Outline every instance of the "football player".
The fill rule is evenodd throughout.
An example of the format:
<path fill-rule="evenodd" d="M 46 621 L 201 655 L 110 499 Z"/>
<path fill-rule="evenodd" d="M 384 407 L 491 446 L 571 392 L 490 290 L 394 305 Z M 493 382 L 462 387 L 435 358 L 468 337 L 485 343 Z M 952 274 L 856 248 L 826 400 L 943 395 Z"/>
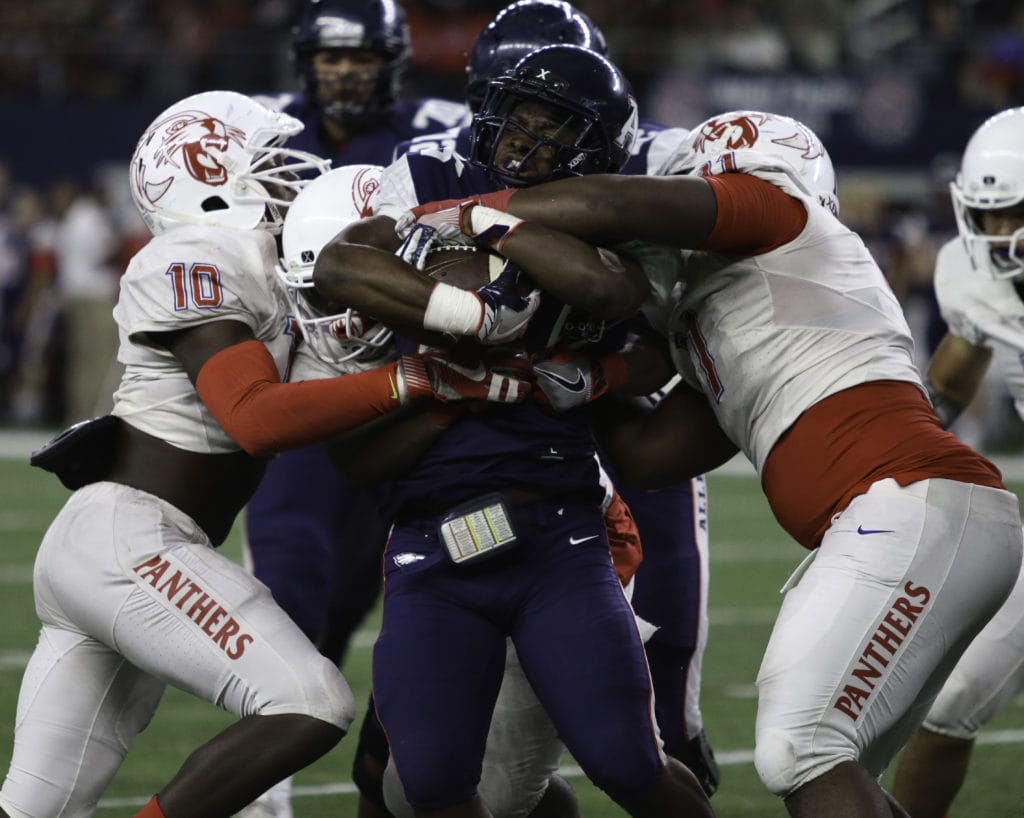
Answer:
<path fill-rule="evenodd" d="M 431 207 L 430 224 L 459 225 L 459 233 L 517 258 L 543 288 L 560 287 L 584 307 L 609 271 L 586 253 L 566 257 L 566 238 L 603 243 L 640 238 L 681 249 L 680 284 L 666 333 L 682 383 L 649 415 L 636 418 L 619 402 L 597 401 L 604 444 L 624 481 L 656 485 L 716 466 L 740 450 L 754 463 L 777 521 L 811 553 L 790 581 L 759 672 L 755 764 L 761 779 L 795 817 L 904 815 L 876 778 L 912 731 L 959 656 L 1008 596 L 1020 569 L 1022 541 L 1018 503 L 992 464 L 942 429 L 913 362 L 911 337 L 899 305 L 862 241 L 838 220 L 832 165 L 820 140 L 801 122 L 764 112 L 736 111 L 711 118 L 697 127 L 664 178 L 605 176 L 566 180 Z M 602 391 L 583 389 L 572 395 L 545 368 L 537 381 L 566 406 Z M 600 383 L 601 366 L 576 364 L 583 382 Z"/>
<path fill-rule="evenodd" d="M 934 284 L 941 313 L 949 328 L 928 364 L 927 381 L 934 407 L 947 428 L 970 403 L 992 361 L 1013 396 L 1018 413 L 1024 416 L 1024 164 L 1024 107 L 999 112 L 981 125 L 968 142 L 951 193 L 959 236 L 946 243 L 937 257 Z M 1005 604 L 970 645 L 937 696 L 921 728 L 911 738 L 900 757 L 892 791 L 913 818 L 941 818 L 946 815 L 965 778 L 972 749 L 979 730 L 1024 687 L 1024 577 L 1022 573 Z"/>
<path fill-rule="evenodd" d="M 632 615 L 605 554 L 606 538 L 593 524 L 597 466 L 585 414 L 559 417 L 534 405 L 523 412 L 470 414 L 452 418 L 410 473 L 392 483 L 397 519 L 386 553 L 384 627 L 374 649 L 374 696 L 409 803 L 417 810 L 440 809 L 451 815 L 482 815 L 475 794 L 487 725 L 505 664 L 504 636 L 512 636 L 522 667 L 565 744 L 590 777 L 633 815 L 712 814 L 694 775 L 664 753 L 650 719 L 651 696 L 645 659 Z M 415 230 L 397 255 L 396 218 L 418 202 L 452 194 L 531 184 L 568 175 L 618 171 L 628 158 L 636 130 L 636 109 L 624 77 L 605 57 L 576 45 L 552 45 L 530 52 L 511 73 L 491 80 L 488 95 L 474 120 L 471 156 L 408 153 L 384 171 L 373 218 L 356 224 L 318 257 L 316 284 L 326 297 L 392 323 L 504 344 L 521 335 L 524 313 L 546 316 L 521 343 L 543 349 L 561 326 L 561 342 L 598 343 L 613 350 L 622 340 L 602 325 L 632 315 L 647 292 L 637 266 L 608 252 L 606 259 L 620 274 L 590 321 L 542 298 L 509 294 L 504 315 L 482 334 L 479 296 L 416 273 L 409 261 L 421 258 L 435 234 Z M 455 554 L 460 543 L 449 528 L 477 518 L 477 511 L 517 527 L 516 544 L 478 567 Z M 400 679 L 411 671 L 423 689 L 414 693 Z M 569 611 L 581 605 L 590 611 L 585 624 Z M 600 639 L 583 636 L 600 619 Z M 456 681 L 473 677 L 472 690 Z M 513 280 L 508 269 L 497 280 Z"/>
<path fill-rule="evenodd" d="M 227 818 L 276 781 L 322 756 L 342 738 L 356 713 L 351 691 L 335 664 L 324 658 L 252 575 L 217 551 L 262 474 L 268 455 L 330 437 L 423 399 L 483 396 L 523 398 L 524 385 L 477 371 L 469 379 L 436 356 L 403 359 L 360 374 L 305 383 L 284 383 L 299 336 L 275 274 L 276 234 L 304 173 L 322 171 L 325 163 L 310 154 L 281 146 L 303 128 L 300 122 L 233 92 L 217 91 L 190 96 L 165 110 L 141 136 L 131 162 L 131 194 L 154 238 L 129 262 L 115 311 L 126 369 L 109 416 L 78 424 L 33 456 L 34 464 L 55 472 L 74 492 L 54 520 L 39 547 L 34 574 L 35 605 L 43 627 L 23 677 L 11 764 L 0 793 L 0 813 L 8 817 L 91 815 L 136 735 L 148 724 L 167 684 L 219 705 L 239 720 L 193 752 L 175 775 L 138 814 L 150 818 Z"/>
<path fill-rule="evenodd" d="M 710 795 L 718 786 L 720 773 L 705 734 L 700 706 L 701 665 L 707 636 L 708 545 L 706 480 L 701 476 L 655 491 L 620 490 L 636 521 L 644 547 L 644 557 L 634 580 L 632 603 L 637 614 L 657 628 L 645 644 L 654 685 L 656 712 L 666 751 L 688 765 Z M 605 36 L 589 17 L 564 0 L 517 0 L 501 10 L 475 41 L 467 67 L 467 103 L 474 114 L 480 111 L 489 80 L 499 77 L 530 52 L 547 44 L 575 44 L 606 56 Z M 621 173 L 654 174 L 689 133 L 686 129 L 640 120 L 636 139 Z M 398 157 L 409 151 L 443 157 L 453 151 L 464 157 L 470 155 L 473 129 L 468 124 L 441 134 L 418 137 L 397 147 Z M 652 406 L 660 399 L 657 394 L 638 400 Z"/>
<path fill-rule="evenodd" d="M 336 310 L 313 290 L 312 273 L 318 251 L 343 228 L 363 215 L 367 190 L 375 188 L 382 168 L 358 165 L 333 169 L 307 185 L 289 208 L 282 232 L 282 276 L 309 348 L 315 349 L 316 357 L 305 356 L 293 371 L 293 379 L 333 376 L 365 346 L 380 349 L 388 340 L 377 325 L 349 310 Z M 575 818 L 578 810 L 569 783 L 553 776 L 564 750 L 549 720 L 524 679 L 514 650 L 509 651 L 505 676 L 492 719 L 479 790 L 486 807 L 498 818 L 521 816 Z M 388 758 L 387 739 L 370 712 L 362 728 L 357 752 L 374 756 L 354 762 L 354 775 L 364 797 L 376 791 L 378 799 L 360 803 L 360 815 L 369 807 L 391 808 L 396 815 L 411 814 L 396 777 L 386 785 L 393 789 L 384 802 L 379 772 L 373 781 L 371 765 L 376 762 L 382 770 Z M 630 513 L 609 485 L 603 506 L 615 569 L 624 585 L 633 577 L 640 556 L 637 535 Z M 420 453 L 405 443 L 401 447 L 377 445 L 373 449 L 374 468 L 398 455 L 406 462 Z M 477 262 L 473 274 L 488 279 L 486 254 L 471 254 L 462 249 L 454 251 L 462 261 Z M 359 464 L 356 471 L 365 475 L 367 469 Z M 370 737 L 370 725 L 381 733 Z M 439 429 L 432 420 L 431 429 Z"/>

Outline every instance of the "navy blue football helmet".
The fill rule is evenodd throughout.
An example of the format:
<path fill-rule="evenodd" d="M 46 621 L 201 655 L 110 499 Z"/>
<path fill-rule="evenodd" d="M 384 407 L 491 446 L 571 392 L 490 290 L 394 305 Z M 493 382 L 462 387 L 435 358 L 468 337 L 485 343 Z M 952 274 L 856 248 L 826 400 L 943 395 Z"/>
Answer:
<path fill-rule="evenodd" d="M 603 55 L 607 53 L 605 38 L 589 17 L 564 0 L 517 0 L 505 8 L 486 26 L 475 42 L 467 67 L 467 102 L 474 114 L 479 110 L 486 93 L 488 81 L 499 76 L 514 67 L 518 61 L 532 51 L 547 45 L 564 44 L 578 45 Z"/>
<path fill-rule="evenodd" d="M 410 34 L 405 12 L 396 0 L 310 0 L 305 6 L 293 31 L 292 48 L 293 57 L 309 101 L 322 112 L 324 116 L 343 125 L 357 125 L 376 119 L 393 105 L 400 93 L 402 81 L 411 55 Z M 371 52 L 384 56 L 385 62 L 380 68 L 362 69 L 340 77 L 339 88 L 328 94 L 320 93 L 317 74 L 313 67 L 313 54 L 325 50 L 358 50 Z"/>
<path fill-rule="evenodd" d="M 470 162 L 486 171 L 493 182 L 514 187 L 523 187 L 559 178 L 597 173 L 617 173 L 629 158 L 638 130 L 637 106 L 628 83 L 618 68 L 604 56 L 577 45 L 549 45 L 535 50 L 519 61 L 510 72 L 489 81 L 481 110 L 473 116 Z"/>

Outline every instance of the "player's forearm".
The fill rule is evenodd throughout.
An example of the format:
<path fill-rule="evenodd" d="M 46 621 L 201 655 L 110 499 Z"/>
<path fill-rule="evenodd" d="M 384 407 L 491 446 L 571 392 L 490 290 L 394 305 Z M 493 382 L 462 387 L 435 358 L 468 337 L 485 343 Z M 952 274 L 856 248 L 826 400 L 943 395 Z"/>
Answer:
<path fill-rule="evenodd" d="M 593 413 L 595 430 L 603 450 L 608 457 L 622 485 L 640 488 L 654 488 L 665 487 L 704 473 L 728 461 L 739 449 L 723 432 L 704 396 L 691 388 L 680 385 L 651 412 L 645 412 L 620 401 L 608 400 L 595 402 Z"/>
<path fill-rule="evenodd" d="M 420 326 L 435 282 L 417 271 L 401 258 L 389 252 L 366 245 L 358 245 L 335 241 L 328 244 L 318 256 L 314 269 L 314 283 L 318 292 L 332 303 L 343 308 L 351 308 L 388 324 Z"/>
<path fill-rule="evenodd" d="M 951 333 L 947 333 L 935 350 L 927 370 L 926 384 L 932 404 L 944 427 L 948 427 L 974 399 L 990 363 L 992 354 L 991 349 L 975 345 Z"/>
<path fill-rule="evenodd" d="M 254 340 L 226 348 L 210 358 L 200 371 L 196 386 L 200 397 L 223 429 L 246 451 L 254 456 L 266 456 L 333 437 L 400 407 L 403 402 L 395 385 L 394 364 L 362 373 L 321 380 L 296 383 L 280 383 L 274 362 L 263 344 Z"/>
<path fill-rule="evenodd" d="M 600 175 L 562 180 L 516 191 L 507 201 L 506 212 L 528 221 L 534 221 L 593 243 L 606 245 L 636 239 L 682 247 L 698 248 L 710 233 L 715 221 L 717 206 L 709 185 L 700 177 L 651 177 Z"/>
<path fill-rule="evenodd" d="M 633 315 L 649 293 L 648 281 L 636 263 L 613 252 L 599 249 L 572 236 L 537 223 L 526 221 L 514 231 L 503 245 L 502 254 L 523 269 L 538 286 L 563 302 L 585 309 L 596 318 L 615 321 Z"/>
<path fill-rule="evenodd" d="M 330 442 L 326 447 L 332 463 L 353 482 L 360 485 L 372 485 L 408 474 L 422 455 L 434 444 L 450 423 L 469 410 L 468 404 L 460 403 L 441 406 L 412 405 L 398 412 L 394 412 L 364 425 Z"/>

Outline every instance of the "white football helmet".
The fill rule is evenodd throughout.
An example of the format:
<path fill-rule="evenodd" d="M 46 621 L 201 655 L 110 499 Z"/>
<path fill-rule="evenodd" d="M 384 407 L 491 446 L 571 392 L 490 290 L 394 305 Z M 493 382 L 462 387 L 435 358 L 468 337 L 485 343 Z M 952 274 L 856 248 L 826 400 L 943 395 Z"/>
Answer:
<path fill-rule="evenodd" d="M 379 185 L 382 167 L 374 165 L 350 165 L 334 169 L 310 182 L 294 201 L 288 211 L 282 234 L 282 266 L 278 271 L 306 340 L 317 357 L 331 365 L 376 362 L 390 353 L 391 331 L 382 324 L 350 310 L 332 311 L 313 287 L 313 270 L 316 259 L 324 245 L 350 223 L 371 214 L 369 201 Z"/>
<path fill-rule="evenodd" d="M 1024 106 L 1003 111 L 989 118 L 977 129 L 968 142 L 963 155 L 960 169 L 950 187 L 953 206 L 959 233 L 976 268 L 996 278 L 1011 278 L 1024 273 L 1024 225 L 1009 235 L 985 234 L 977 211 L 999 210 L 1017 205 L 1024 201 Z"/>
<path fill-rule="evenodd" d="M 802 123 L 789 117 L 767 112 L 740 110 L 714 116 L 692 129 L 689 137 L 659 172 L 666 175 L 698 171 L 713 163 L 728 163 L 728 154 L 734 151 L 749 150 L 774 159 L 781 159 L 795 174 L 794 180 L 807 193 L 816 197 L 820 203 L 837 216 L 839 207 L 834 169 L 830 158 L 822 142 L 812 130 Z M 728 167 L 709 168 L 709 170 L 724 170 Z"/>
<path fill-rule="evenodd" d="M 265 107 L 247 96 L 231 91 L 210 91 L 187 97 L 161 113 L 140 138 L 131 161 L 130 186 L 133 200 L 154 236 L 179 223 L 202 224 L 246 229 L 261 228 L 276 234 L 281 230 L 285 210 L 311 174 L 322 174 L 331 163 L 306 152 L 280 147 L 284 141 L 303 130 L 301 121 Z"/>

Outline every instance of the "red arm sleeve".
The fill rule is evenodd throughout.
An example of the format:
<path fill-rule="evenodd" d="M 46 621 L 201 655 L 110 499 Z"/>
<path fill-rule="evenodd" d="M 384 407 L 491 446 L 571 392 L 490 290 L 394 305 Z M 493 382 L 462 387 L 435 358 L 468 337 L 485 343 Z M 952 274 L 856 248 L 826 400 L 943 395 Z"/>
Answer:
<path fill-rule="evenodd" d="M 700 249 L 719 252 L 756 255 L 770 251 L 794 239 L 803 229 L 807 221 L 807 212 L 803 203 L 769 182 L 751 175 L 742 173 L 726 173 L 703 177 L 711 186 L 718 205 L 717 219 L 712 231 Z"/>
<path fill-rule="evenodd" d="M 196 384 L 197 393 L 223 429 L 249 454 L 260 457 L 321 441 L 349 430 L 400 407 L 395 381 L 395 363 L 365 372 L 309 382 L 281 383 L 272 357 L 262 342 L 251 340 L 220 350 L 201 367 Z"/>

